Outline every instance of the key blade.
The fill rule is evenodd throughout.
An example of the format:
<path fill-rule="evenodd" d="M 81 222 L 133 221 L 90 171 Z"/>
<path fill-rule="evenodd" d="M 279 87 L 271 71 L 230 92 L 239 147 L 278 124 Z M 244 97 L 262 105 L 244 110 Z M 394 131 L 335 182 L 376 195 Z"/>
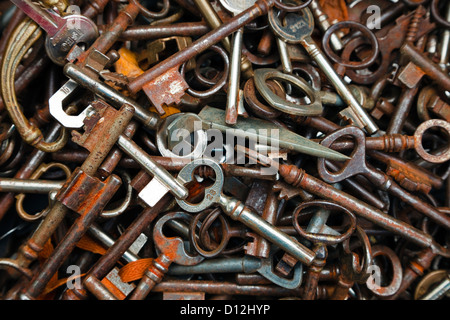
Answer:
<path fill-rule="evenodd" d="M 42 8 L 30 1 L 26 0 L 10 0 L 29 17 L 34 21 L 51 37 L 55 35 L 65 23 L 64 19 L 63 19 L 58 15 Z"/>
<path fill-rule="evenodd" d="M 281 148 L 328 159 L 340 161 L 344 161 L 351 158 L 336 151 L 305 138 L 288 130 L 277 126 L 269 121 L 253 118 L 238 118 L 236 125 L 232 127 L 228 126 L 225 122 L 225 111 L 207 106 L 202 109 L 199 115 L 206 127 L 230 133 L 238 137 L 244 137 L 258 141 L 263 141 L 272 146 L 276 146 Z"/>

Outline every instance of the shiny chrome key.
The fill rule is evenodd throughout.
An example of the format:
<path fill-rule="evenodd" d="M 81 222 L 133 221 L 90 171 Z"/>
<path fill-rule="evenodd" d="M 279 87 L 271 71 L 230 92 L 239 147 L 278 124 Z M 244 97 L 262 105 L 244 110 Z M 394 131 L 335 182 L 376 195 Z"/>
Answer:
<path fill-rule="evenodd" d="M 237 120 L 239 105 L 242 100 L 239 98 L 240 90 L 241 56 L 244 27 L 242 27 L 235 32 L 232 39 L 230 69 L 228 83 L 226 114 L 225 122 L 230 125 L 236 124 Z M 229 11 L 236 15 L 249 8 L 255 3 L 255 0 L 220 0 L 221 4 Z"/>

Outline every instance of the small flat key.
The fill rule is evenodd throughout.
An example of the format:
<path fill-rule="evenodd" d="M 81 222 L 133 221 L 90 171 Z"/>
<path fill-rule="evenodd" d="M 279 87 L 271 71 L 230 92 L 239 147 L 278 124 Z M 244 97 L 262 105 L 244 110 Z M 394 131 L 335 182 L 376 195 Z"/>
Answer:
<path fill-rule="evenodd" d="M 377 126 L 353 95 L 348 87 L 339 76 L 333 68 L 331 64 L 312 38 L 311 35 L 314 29 L 314 18 L 311 12 L 308 8 L 304 8 L 298 13 L 287 13 L 284 19 L 284 26 L 277 14 L 278 11 L 275 9 L 269 10 L 268 17 L 269 23 L 273 31 L 284 41 L 288 43 L 301 44 L 326 75 L 335 88 L 338 93 L 341 97 L 350 107 L 353 112 L 353 117 L 360 120 L 356 123 L 360 122 L 371 135 L 379 131 Z"/>
<path fill-rule="evenodd" d="M 233 34 L 229 77 L 228 82 L 226 113 L 225 122 L 230 125 L 236 124 L 237 120 L 239 105 L 241 99 L 239 99 L 240 89 L 239 87 L 240 81 L 241 54 L 244 28 L 242 27 Z M 220 0 L 221 4 L 229 11 L 236 15 L 249 8 L 255 3 L 255 0 Z"/>
<path fill-rule="evenodd" d="M 74 45 L 81 43 L 88 45 L 92 44 L 99 34 L 96 24 L 88 18 L 79 14 L 72 14 L 62 17 L 52 10 L 45 10 L 29 0 L 10 0 L 34 21 L 48 34 L 45 43 L 45 49 L 50 59 L 55 63 L 62 66 L 66 63 L 65 58 Z"/>

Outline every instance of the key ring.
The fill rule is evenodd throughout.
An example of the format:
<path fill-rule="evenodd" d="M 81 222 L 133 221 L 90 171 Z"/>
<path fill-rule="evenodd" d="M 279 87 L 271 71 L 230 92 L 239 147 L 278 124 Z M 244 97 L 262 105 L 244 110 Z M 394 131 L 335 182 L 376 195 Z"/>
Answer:
<path fill-rule="evenodd" d="M 402 265 L 399 258 L 393 250 L 386 246 L 382 245 L 376 245 L 372 247 L 372 263 L 376 257 L 381 256 L 387 259 L 392 267 L 392 280 L 388 285 L 384 286 L 378 285 L 367 285 L 368 289 L 378 296 L 383 297 L 391 296 L 395 294 L 399 289 L 402 283 L 403 273 Z"/>
<path fill-rule="evenodd" d="M 228 243 L 229 239 L 228 232 L 229 234 L 229 227 L 227 222 L 221 213 L 220 207 L 213 210 L 206 210 L 196 215 L 192 220 L 189 226 L 189 237 L 190 241 L 197 252 L 202 256 L 206 258 L 212 258 L 217 256 L 221 254 L 224 250 Z M 202 234 L 207 234 L 207 230 L 209 226 L 216 218 L 219 218 L 221 224 L 222 238 L 220 242 L 215 249 L 211 249 L 211 243 L 207 244 L 203 241 L 200 240 L 203 239 Z M 200 235 L 197 237 L 196 231 L 198 223 L 205 217 L 207 217 L 200 227 Z M 208 247 L 209 251 L 206 250 L 201 247 L 201 244 Z M 212 220 L 207 221 L 209 216 L 213 216 Z M 204 227 L 206 223 L 208 226 Z M 202 232 L 204 228 L 206 231 Z M 209 238 L 207 242 L 210 242 Z"/>
<path fill-rule="evenodd" d="M 279 117 L 282 113 L 281 111 L 274 108 L 261 102 L 257 97 L 257 92 L 254 80 L 254 78 L 250 78 L 244 85 L 244 98 L 251 111 L 259 117 L 269 119 L 273 119 Z M 270 80 L 266 83 L 269 88 L 275 92 L 275 94 L 283 98 L 286 96 L 280 84 Z"/>
<path fill-rule="evenodd" d="M 227 54 L 225 50 L 218 46 L 214 45 L 210 47 L 210 48 L 221 56 L 224 61 L 224 70 L 221 77 L 212 87 L 205 91 L 199 91 L 195 90 L 190 87 L 185 91 L 192 96 L 198 98 L 205 98 L 210 97 L 214 95 L 226 85 L 228 79 L 229 69 L 229 59 Z M 180 70 L 180 72 L 184 77 L 185 73 L 185 69 L 186 63 L 182 63 Z"/>
<path fill-rule="evenodd" d="M 323 50 L 332 61 L 337 64 L 341 67 L 343 67 L 355 70 L 359 70 L 367 68 L 371 66 L 376 60 L 380 52 L 379 45 L 376 37 L 372 31 L 362 24 L 354 21 L 342 21 L 332 25 L 323 35 L 322 42 Z M 365 38 L 369 40 L 373 54 L 359 62 L 345 61 L 336 54 L 335 54 L 331 48 L 330 43 L 331 36 L 338 30 L 345 29 L 348 29 L 346 28 L 355 29 L 362 33 Z"/>

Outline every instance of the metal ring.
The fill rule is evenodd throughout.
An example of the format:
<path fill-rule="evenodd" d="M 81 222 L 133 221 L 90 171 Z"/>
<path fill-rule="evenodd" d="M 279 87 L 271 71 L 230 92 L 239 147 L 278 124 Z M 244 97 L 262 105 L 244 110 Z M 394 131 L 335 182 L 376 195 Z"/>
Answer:
<path fill-rule="evenodd" d="M 414 134 L 415 142 L 415 149 L 417 153 L 420 157 L 426 161 L 433 163 L 442 163 L 448 161 L 450 158 L 450 142 L 448 148 L 442 154 L 438 155 L 433 155 L 425 151 L 425 150 L 422 144 L 422 138 L 425 131 L 433 127 L 439 127 L 446 130 L 449 140 L 450 140 L 450 123 L 447 121 L 439 119 L 431 119 L 426 121 L 419 125 Z"/>
<path fill-rule="evenodd" d="M 300 5 L 295 6 L 291 6 L 283 4 L 280 0 L 274 0 L 274 6 L 281 10 L 288 12 L 296 12 L 305 8 L 312 2 L 312 0 L 308 0 Z"/>
<path fill-rule="evenodd" d="M 433 0 L 431 4 L 431 13 L 434 19 L 439 25 L 445 28 L 450 29 L 450 22 L 446 20 L 439 15 L 439 7 L 438 9 L 439 0 Z"/>
<path fill-rule="evenodd" d="M 139 10 L 142 15 L 147 18 L 152 19 L 157 19 L 165 17 L 168 13 L 170 8 L 170 1 L 168 0 L 163 0 L 163 7 L 160 12 L 153 12 L 149 10 L 142 5 L 140 3 L 138 0 L 130 0 L 130 2 L 134 4 Z"/>
<path fill-rule="evenodd" d="M 49 208 L 47 208 L 35 214 L 28 214 L 23 207 L 23 202 L 26 195 L 23 193 L 19 193 L 21 194 L 16 195 L 16 211 L 18 215 L 22 220 L 30 222 L 40 219 L 43 216 L 48 212 Z M 61 163 L 55 162 L 56 163 L 45 164 L 41 164 L 33 173 L 30 177 L 30 179 L 37 179 L 44 173 L 51 168 L 56 167 L 61 169 L 65 174 L 67 179 L 69 179 L 71 175 L 70 169 L 65 165 Z"/>
<path fill-rule="evenodd" d="M 363 255 L 362 259 L 356 259 L 354 255 L 356 255 L 350 249 L 350 238 L 346 239 L 342 244 L 342 253 L 343 255 L 341 259 L 342 262 L 348 265 L 344 268 L 342 268 L 342 272 L 346 273 L 346 276 L 359 283 L 366 283 L 368 276 L 368 269 L 372 262 L 372 251 L 371 247 L 370 242 L 367 235 L 364 231 L 360 226 L 356 226 L 356 230 L 354 234 L 357 236 L 361 243 L 363 248 Z M 362 261 L 362 264 L 359 263 Z"/>
<path fill-rule="evenodd" d="M 116 208 L 109 210 L 105 210 L 99 215 L 103 218 L 109 219 L 120 215 L 126 211 L 132 200 L 133 190 L 131 183 L 131 179 L 130 175 L 126 172 L 121 170 L 120 175 L 127 186 L 127 189 L 124 201 Z"/>
<path fill-rule="evenodd" d="M 212 258 L 217 256 L 222 253 L 227 245 L 229 240 L 228 233 L 229 231 L 228 224 L 223 216 L 220 214 L 221 212 L 220 208 L 217 208 L 211 211 L 207 210 L 201 212 L 194 217 L 190 224 L 189 233 L 189 238 L 193 246 L 198 253 L 204 257 L 208 258 Z M 202 229 L 205 223 L 208 223 L 208 227 L 217 217 L 220 219 L 222 226 L 222 237 L 221 241 L 217 247 L 211 251 L 207 251 L 200 247 L 200 243 L 204 242 L 197 240 L 195 230 L 198 222 L 207 215 L 207 219 L 213 214 L 214 218 L 208 222 L 204 221 L 204 222 L 200 228 L 200 234 L 204 233 Z M 199 237 L 200 240 L 203 238 Z M 203 230 L 207 230 L 207 228 Z"/>
<path fill-rule="evenodd" d="M 293 225 L 295 229 L 301 236 L 310 241 L 316 243 L 320 243 L 328 245 L 334 245 L 338 243 L 342 242 L 349 238 L 355 230 L 356 226 L 356 218 L 354 214 L 344 207 L 337 203 L 331 201 L 323 200 L 313 200 L 311 201 L 303 202 L 295 208 L 292 219 Z M 310 213 L 301 213 L 302 210 L 307 207 L 313 207 L 318 206 L 327 209 L 331 210 L 332 209 L 341 210 L 350 217 L 350 225 L 346 231 L 339 236 L 320 233 L 313 233 L 307 232 L 303 230 L 298 223 L 298 219 L 300 215 L 305 215 Z"/>
<path fill-rule="evenodd" d="M 217 82 L 217 75 L 212 79 L 206 77 L 201 74 L 201 72 L 200 67 L 205 64 L 205 61 L 215 54 L 213 51 L 208 51 L 200 55 L 196 61 L 196 66 L 194 70 L 194 73 L 197 81 L 202 85 L 206 86 L 206 87 L 215 85 Z M 217 71 L 216 69 L 213 70 Z"/>
<path fill-rule="evenodd" d="M 322 39 L 322 43 L 323 49 L 327 56 L 335 63 L 347 68 L 356 70 L 363 69 L 367 68 L 373 64 L 376 60 L 380 51 L 379 44 L 375 35 L 372 31 L 362 24 L 355 21 L 342 21 L 332 25 L 324 34 Z M 330 45 L 330 40 L 332 35 L 338 30 L 346 28 L 356 29 L 364 35 L 368 38 L 373 49 L 373 54 L 367 58 L 360 62 L 345 61 L 340 57 L 334 53 Z"/>
<path fill-rule="evenodd" d="M 386 246 L 380 245 L 376 245 L 372 247 L 372 264 L 375 257 L 380 256 L 385 256 L 391 262 L 393 274 L 391 282 L 387 286 L 371 285 L 367 285 L 367 288 L 376 295 L 381 297 L 385 297 L 394 295 L 399 289 L 402 283 L 403 274 L 402 265 L 398 257 L 393 250 Z"/>
<path fill-rule="evenodd" d="M 193 89 L 189 87 L 186 91 L 187 93 L 196 98 L 206 98 L 210 97 L 218 92 L 226 85 L 228 77 L 229 71 L 228 73 L 229 67 L 229 59 L 227 54 L 225 50 L 218 46 L 214 45 L 209 48 L 220 54 L 219 55 L 223 58 L 224 62 L 224 70 L 222 76 L 216 83 L 216 84 L 209 89 L 205 91 L 198 91 Z M 180 71 L 183 76 L 185 75 L 185 67 L 186 63 L 183 63 L 181 67 Z"/>
<path fill-rule="evenodd" d="M 252 77 L 245 83 L 244 88 L 244 98 L 251 111 L 258 116 L 265 119 L 271 119 L 279 117 L 282 113 L 281 111 L 260 102 L 257 97 L 257 93 L 255 85 L 254 78 Z M 283 95 L 286 96 L 281 86 L 274 82 L 269 80 L 267 84 L 275 93 L 277 95 L 283 98 Z"/>

